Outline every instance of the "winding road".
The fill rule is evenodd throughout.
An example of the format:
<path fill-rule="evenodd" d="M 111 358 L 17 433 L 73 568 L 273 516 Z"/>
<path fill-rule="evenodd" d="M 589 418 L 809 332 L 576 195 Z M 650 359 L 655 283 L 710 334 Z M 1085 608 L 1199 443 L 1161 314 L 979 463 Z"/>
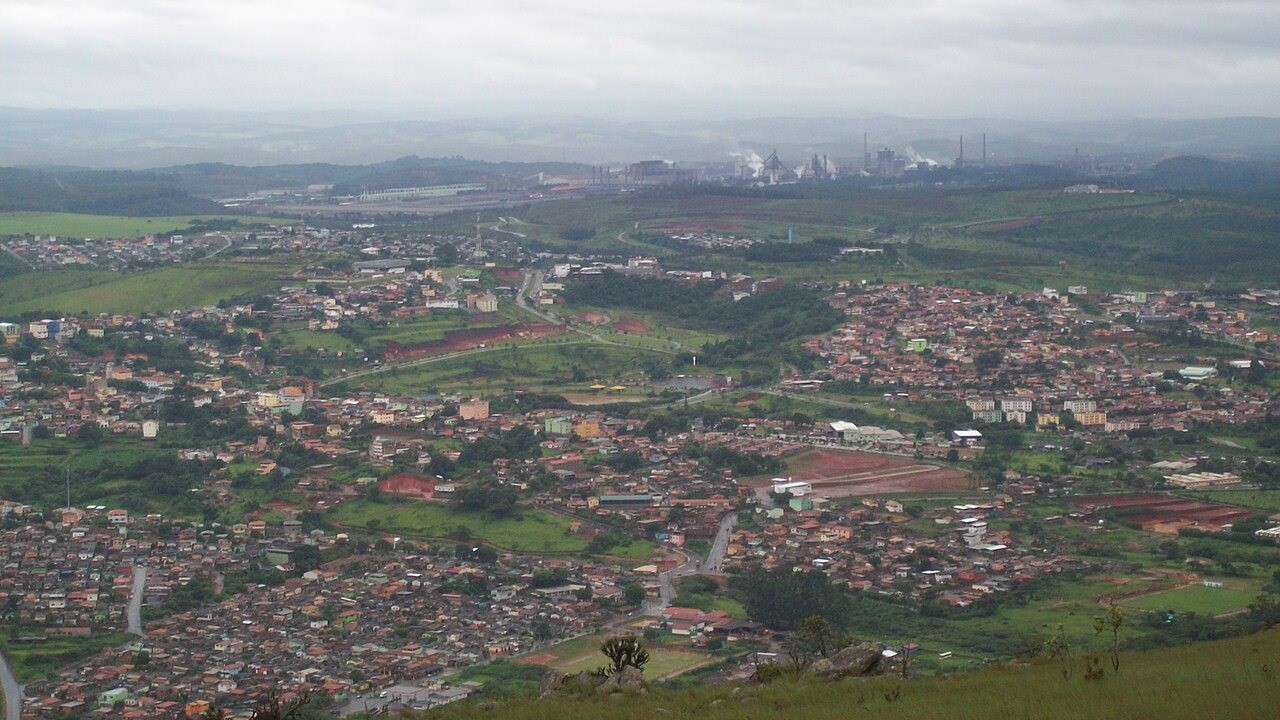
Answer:
<path fill-rule="evenodd" d="M 700 560 L 697 555 L 682 549 L 677 551 L 686 559 L 683 563 L 658 575 L 659 587 L 659 596 L 657 601 L 645 601 L 645 611 L 649 614 L 659 614 L 664 609 L 670 606 L 675 596 L 674 584 L 677 578 L 700 574 L 720 574 L 723 570 L 723 563 L 729 539 L 736 525 L 738 517 L 736 512 L 730 512 L 722 517 L 715 537 L 706 559 Z"/>

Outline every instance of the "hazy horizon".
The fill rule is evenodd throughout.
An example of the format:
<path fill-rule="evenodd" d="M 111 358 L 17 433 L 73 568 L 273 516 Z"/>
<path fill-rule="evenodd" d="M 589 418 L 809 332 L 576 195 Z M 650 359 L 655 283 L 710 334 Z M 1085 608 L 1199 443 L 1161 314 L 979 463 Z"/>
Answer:
<path fill-rule="evenodd" d="M 852 7 L 823 2 L 777 3 L 744 1 L 615 3 L 490 0 L 431 3 L 429 7 L 394 1 L 167 3 L 143 0 L 102 5 L 84 0 L 9 1 L 0 8 L 0 42 L 7 48 L 0 93 L 8 107 L 60 109 L 171 109 L 178 112 L 347 113 L 371 119 L 576 118 L 655 121 L 774 117 L 1006 118 L 1023 122 L 1280 116 L 1280 4 L 1264 2 L 1142 2 L 976 0 L 904 3 L 875 0 Z"/>

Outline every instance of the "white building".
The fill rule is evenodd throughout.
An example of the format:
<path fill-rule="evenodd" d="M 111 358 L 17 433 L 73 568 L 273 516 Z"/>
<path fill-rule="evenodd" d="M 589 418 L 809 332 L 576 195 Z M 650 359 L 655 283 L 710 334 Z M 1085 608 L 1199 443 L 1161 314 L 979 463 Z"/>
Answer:
<path fill-rule="evenodd" d="M 785 494 L 789 493 L 795 497 L 802 497 L 812 491 L 812 487 L 811 483 L 803 481 L 792 481 L 786 478 L 774 478 L 772 482 L 772 492 L 775 494 Z"/>

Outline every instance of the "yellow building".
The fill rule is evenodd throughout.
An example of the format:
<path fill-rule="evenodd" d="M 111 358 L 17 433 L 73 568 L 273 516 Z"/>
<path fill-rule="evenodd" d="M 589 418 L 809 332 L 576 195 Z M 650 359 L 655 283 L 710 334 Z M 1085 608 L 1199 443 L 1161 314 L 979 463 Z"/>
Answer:
<path fill-rule="evenodd" d="M 573 432 L 577 437 L 587 439 L 600 437 L 601 433 L 601 429 L 599 423 L 595 421 L 584 421 L 573 425 Z"/>
<path fill-rule="evenodd" d="M 1104 412 L 1096 411 L 1094 412 L 1084 412 L 1075 414 L 1075 419 L 1082 427 L 1105 426 L 1107 419 L 1107 414 Z"/>

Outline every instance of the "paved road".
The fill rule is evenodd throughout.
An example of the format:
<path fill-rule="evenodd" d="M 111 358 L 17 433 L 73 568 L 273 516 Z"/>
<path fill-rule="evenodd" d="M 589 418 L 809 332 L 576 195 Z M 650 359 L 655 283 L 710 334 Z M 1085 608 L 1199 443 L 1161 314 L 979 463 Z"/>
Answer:
<path fill-rule="evenodd" d="M 658 575 L 659 585 L 659 597 L 657 602 L 648 601 L 645 605 L 646 613 L 657 614 L 670 605 L 675 595 L 674 586 L 674 580 L 679 577 L 697 574 L 700 566 L 700 560 L 697 555 L 683 550 L 677 550 L 686 559 L 682 564 Z"/>
<path fill-rule="evenodd" d="M 721 519 L 717 534 L 706 559 L 700 559 L 696 554 L 682 549 L 677 551 L 685 558 L 683 563 L 658 575 L 659 587 L 659 596 L 656 601 L 650 600 L 645 602 L 644 611 L 649 614 L 659 614 L 665 608 L 670 606 L 675 596 L 674 584 L 677 578 L 704 573 L 717 574 L 721 572 L 729 538 L 737 522 L 737 512 L 730 512 Z"/>
<path fill-rule="evenodd" d="M 147 569 L 141 565 L 134 565 L 131 592 L 127 610 L 127 632 L 143 637 L 143 629 L 141 617 L 141 608 L 147 576 Z"/>
<path fill-rule="evenodd" d="M 557 316 L 537 309 L 528 303 L 527 295 L 539 293 L 545 276 L 542 271 L 533 272 L 525 271 L 523 275 L 523 281 L 514 299 L 519 307 L 545 321 L 554 324 L 563 324 L 563 320 Z"/>
<path fill-rule="evenodd" d="M 5 704 L 5 720 L 21 720 L 21 716 L 23 693 L 23 686 L 18 683 L 6 659 L 0 653 L 0 685 L 3 689 Z"/>
<path fill-rule="evenodd" d="M 729 512 L 721 519 L 718 530 L 707 557 L 701 564 L 701 572 L 720 574 L 723 570 L 723 563 L 727 548 L 728 541 L 737 523 L 738 517 L 737 512 Z"/>

